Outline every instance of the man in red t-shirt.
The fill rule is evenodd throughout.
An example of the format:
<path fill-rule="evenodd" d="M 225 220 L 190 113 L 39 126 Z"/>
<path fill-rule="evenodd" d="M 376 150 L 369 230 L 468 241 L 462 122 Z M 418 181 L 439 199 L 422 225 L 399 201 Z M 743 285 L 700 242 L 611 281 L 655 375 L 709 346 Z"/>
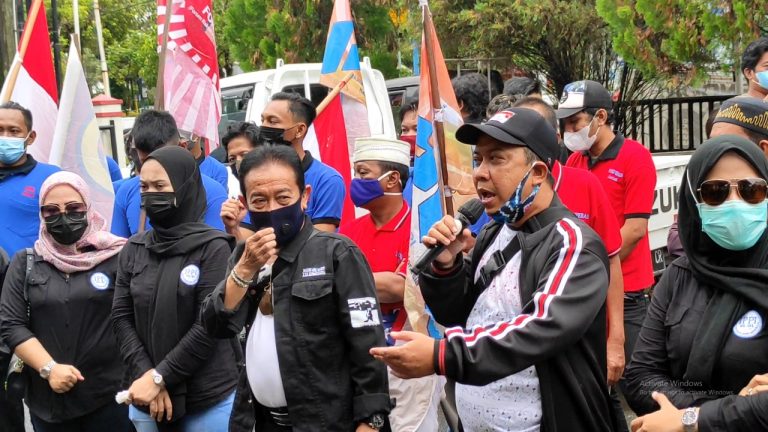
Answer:
<path fill-rule="evenodd" d="M 355 205 L 371 212 L 339 227 L 339 233 L 345 235 L 355 242 L 364 254 L 372 270 L 382 314 L 382 322 L 389 346 L 395 344 L 389 335 L 393 331 L 410 330 L 406 312 L 403 304 L 410 238 L 411 212 L 402 195 L 403 188 L 409 177 L 410 145 L 403 141 L 382 137 L 358 138 L 353 157 L 355 177 L 350 186 L 350 196 Z M 398 401 L 389 416 L 392 430 L 428 431 L 437 429 L 437 404 L 439 396 L 438 386 L 441 382 L 436 375 L 413 380 L 402 380 L 389 373 L 390 396 Z"/>
<path fill-rule="evenodd" d="M 608 198 L 598 179 L 588 171 L 564 166 L 557 160 L 553 165 L 551 173 L 554 181 L 554 188 L 564 205 L 580 219 L 590 226 L 603 240 L 610 260 L 610 284 L 606 302 L 608 327 L 607 336 L 607 344 L 608 384 L 612 386 L 617 383 L 622 375 L 626 362 L 624 350 L 625 336 L 624 337 L 623 300 L 624 291 L 621 264 L 619 256 L 622 242 L 620 229 Z M 517 101 L 513 106 L 532 109 L 544 117 L 554 130 L 558 130 L 557 118 L 554 109 L 540 98 L 528 97 Z M 558 143 L 560 138 L 558 133 Z"/>
<path fill-rule="evenodd" d="M 557 112 L 558 118 L 563 119 L 565 145 L 573 152 L 568 161 L 567 166 L 589 170 L 597 177 L 607 194 L 621 228 L 622 244 L 620 253 L 625 292 L 624 303 L 625 349 L 626 359 L 630 358 L 648 306 L 647 290 L 653 285 L 654 281 L 648 236 L 648 220 L 652 212 L 653 198 L 656 181 L 656 171 L 649 151 L 640 143 L 613 132 L 614 119 L 611 94 L 599 83 L 592 81 L 580 81 L 566 85 Z"/>

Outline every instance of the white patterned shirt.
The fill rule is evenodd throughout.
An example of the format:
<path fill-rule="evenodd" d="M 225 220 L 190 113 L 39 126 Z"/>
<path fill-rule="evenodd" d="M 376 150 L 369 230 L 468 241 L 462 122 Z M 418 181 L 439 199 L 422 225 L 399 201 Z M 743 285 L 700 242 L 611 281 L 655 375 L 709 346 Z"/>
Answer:
<path fill-rule="evenodd" d="M 539 431 L 542 415 L 540 385 L 535 366 L 531 367 L 484 386 L 456 384 L 456 401 L 458 413 L 466 432 L 496 431 L 501 432 L 530 432 Z M 521 253 L 517 252 L 486 289 L 479 296 L 468 318 L 466 328 L 470 329 L 475 326 L 484 326 L 503 321 L 511 321 L 522 312 L 522 307 L 519 288 L 519 274 L 521 262 Z M 479 263 L 475 277 L 476 281 L 479 277 L 480 271 L 495 251 L 502 250 L 518 233 L 505 225 L 484 253 Z"/>

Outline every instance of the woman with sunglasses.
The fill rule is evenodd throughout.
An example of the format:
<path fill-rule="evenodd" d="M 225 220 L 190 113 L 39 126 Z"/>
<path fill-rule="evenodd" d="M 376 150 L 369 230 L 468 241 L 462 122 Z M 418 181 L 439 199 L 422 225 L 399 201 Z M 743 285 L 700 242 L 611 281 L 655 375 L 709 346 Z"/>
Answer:
<path fill-rule="evenodd" d="M 0 302 L 0 335 L 25 365 L 23 371 L 26 387 L 25 401 L 29 408 L 36 432 L 103 431 L 126 432 L 131 430 L 126 407 L 116 404 L 114 397 L 120 386 L 124 371 L 110 319 L 119 252 L 127 240 L 108 233 L 103 217 L 91 206 L 89 186 L 75 173 L 61 171 L 50 176 L 42 185 L 40 193 L 40 209 L 41 229 L 28 263 L 28 250 L 21 250 L 14 256 L 5 279 Z"/>
<path fill-rule="evenodd" d="M 199 322 L 200 306 L 205 298 L 226 275 L 227 261 L 234 244 L 234 239 L 202 222 L 206 207 L 206 195 L 197 163 L 191 154 L 180 146 L 160 148 L 149 155 L 140 172 L 141 202 L 153 229 L 130 238 L 119 258 L 112 319 L 129 377 L 128 390 L 129 415 L 138 432 L 181 431 L 225 432 L 231 412 L 238 375 L 235 353 L 240 351 L 237 340 L 217 340 L 207 334 Z"/>
<path fill-rule="evenodd" d="M 680 237 L 686 256 L 677 259 L 667 270 L 656 288 L 633 355 L 625 376 L 627 387 L 626 397 L 631 406 L 641 417 L 632 423 L 632 431 L 742 431 L 765 430 L 768 423 L 768 392 L 739 397 L 739 392 L 757 375 L 768 371 L 768 236 L 766 230 L 768 211 L 766 200 L 768 172 L 768 162 L 760 149 L 742 136 L 725 135 L 704 142 L 692 156 L 681 185 L 679 217 Z"/>

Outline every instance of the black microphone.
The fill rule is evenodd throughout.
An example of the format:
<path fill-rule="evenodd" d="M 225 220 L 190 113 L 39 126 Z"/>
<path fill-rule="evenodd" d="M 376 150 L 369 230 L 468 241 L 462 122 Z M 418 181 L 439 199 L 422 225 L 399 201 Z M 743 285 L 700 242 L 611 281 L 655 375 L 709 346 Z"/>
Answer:
<path fill-rule="evenodd" d="M 456 220 L 460 227 L 459 233 L 478 221 L 484 212 L 484 207 L 480 200 L 476 198 L 467 202 L 459 208 L 456 216 Z M 441 244 L 435 246 L 430 248 L 421 256 L 416 264 L 410 267 L 415 278 L 421 273 L 426 270 L 429 266 L 445 249 L 445 245 Z"/>

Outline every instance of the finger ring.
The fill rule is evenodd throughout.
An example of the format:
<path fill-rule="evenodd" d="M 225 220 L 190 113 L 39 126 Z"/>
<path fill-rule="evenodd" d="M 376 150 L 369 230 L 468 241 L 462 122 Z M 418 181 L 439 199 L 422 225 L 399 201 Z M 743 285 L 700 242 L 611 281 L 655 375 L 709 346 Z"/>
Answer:
<path fill-rule="evenodd" d="M 754 392 L 754 388 L 749 388 L 747 392 L 747 395 L 752 396 Z"/>

